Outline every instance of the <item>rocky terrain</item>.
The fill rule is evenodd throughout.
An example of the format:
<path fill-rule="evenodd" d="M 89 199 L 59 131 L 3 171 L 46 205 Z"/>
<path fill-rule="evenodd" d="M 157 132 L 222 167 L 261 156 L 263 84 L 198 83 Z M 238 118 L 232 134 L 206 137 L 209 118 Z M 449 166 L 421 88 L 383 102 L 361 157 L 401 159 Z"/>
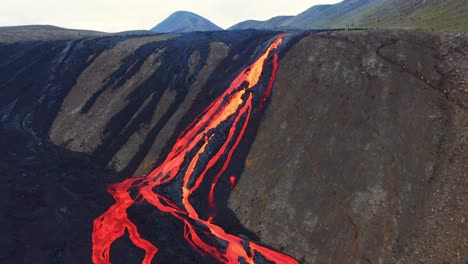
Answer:
<path fill-rule="evenodd" d="M 465 263 L 468 259 L 466 215 L 468 211 L 467 196 L 468 173 L 467 130 L 468 125 L 466 67 L 466 35 L 446 35 L 439 37 L 427 34 L 381 31 L 313 35 L 302 39 L 281 61 L 273 99 L 247 159 L 242 178 L 231 196 L 229 204 L 244 225 L 257 234 L 266 242 L 308 263 Z"/>
<path fill-rule="evenodd" d="M 219 223 L 227 231 L 270 246 L 306 263 L 464 263 L 468 261 L 468 140 L 468 57 L 467 34 L 437 34 L 408 31 L 351 31 L 347 32 L 294 32 L 279 53 L 279 66 L 271 100 L 263 117 L 249 129 L 240 149 L 234 153 L 235 161 L 222 177 L 240 176 L 230 195 L 225 195 Z M 93 220 L 112 204 L 112 198 L 106 191 L 107 184 L 145 175 L 162 162 L 182 130 L 225 89 L 237 74 L 257 57 L 267 43 L 280 32 L 246 30 L 219 32 L 203 32 L 186 34 L 94 36 L 61 40 L 0 39 L 0 172 L 2 181 L 0 259 L 6 263 L 89 263 L 91 259 L 91 234 Z M 172 235 L 182 228 L 143 204 L 130 213 L 149 238 L 157 238 L 161 251 L 156 256 L 155 263 L 212 263 L 213 259 L 195 254 L 187 243 Z M 113 263 L 139 263 L 143 253 L 123 238 L 113 246 Z"/>

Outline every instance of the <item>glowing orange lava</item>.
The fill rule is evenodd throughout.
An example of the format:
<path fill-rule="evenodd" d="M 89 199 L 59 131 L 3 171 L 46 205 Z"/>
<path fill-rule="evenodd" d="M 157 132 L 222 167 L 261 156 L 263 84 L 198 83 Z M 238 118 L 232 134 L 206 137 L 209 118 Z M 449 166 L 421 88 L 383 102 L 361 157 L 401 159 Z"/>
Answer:
<path fill-rule="evenodd" d="M 164 162 L 147 176 L 143 178 L 131 178 L 119 183 L 110 185 L 108 191 L 114 198 L 116 202 L 103 214 L 95 219 L 92 237 L 93 247 L 92 259 L 94 263 L 110 263 L 110 246 L 127 231 L 130 239 L 135 245 L 145 251 L 144 264 L 150 264 L 158 250 L 153 244 L 141 237 L 134 223 L 130 221 L 127 215 L 127 209 L 138 202 L 146 201 L 160 211 L 170 214 L 176 219 L 182 221 L 185 227 L 184 236 L 193 249 L 202 255 L 211 255 L 222 263 L 240 263 L 240 259 L 245 263 L 255 263 L 255 257 L 258 253 L 266 259 L 275 263 L 298 263 L 298 261 L 289 256 L 234 235 L 228 234 L 219 226 L 214 223 L 215 215 L 215 190 L 218 183 L 230 163 L 232 156 L 242 139 L 251 118 L 254 107 L 254 93 L 252 89 L 260 80 L 267 58 L 273 53 L 272 68 L 269 82 L 262 94 L 258 104 L 258 109 L 262 109 L 270 95 L 278 65 L 277 48 L 282 42 L 284 36 L 280 35 L 254 63 L 241 72 L 224 93 L 212 102 L 193 123 L 186 128 L 179 137 L 171 151 Z M 208 200 L 212 213 L 207 219 L 202 219 L 197 211 L 190 201 L 190 197 L 201 185 L 208 183 L 210 187 L 208 195 Z M 170 183 L 180 177 L 182 181 L 181 191 L 182 195 L 180 203 L 181 207 L 175 202 L 154 191 L 155 187 Z M 227 137 L 223 137 L 224 141 L 216 151 L 207 151 L 221 125 L 228 125 Z M 221 250 L 214 240 L 206 241 L 201 238 L 209 236 L 225 242 L 227 246 Z M 220 169 L 215 174 L 214 178 L 207 179 L 208 172 L 220 161 Z M 236 181 L 236 176 L 231 176 L 229 180 L 232 188 Z M 136 197 L 131 197 L 130 190 L 137 192 Z"/>

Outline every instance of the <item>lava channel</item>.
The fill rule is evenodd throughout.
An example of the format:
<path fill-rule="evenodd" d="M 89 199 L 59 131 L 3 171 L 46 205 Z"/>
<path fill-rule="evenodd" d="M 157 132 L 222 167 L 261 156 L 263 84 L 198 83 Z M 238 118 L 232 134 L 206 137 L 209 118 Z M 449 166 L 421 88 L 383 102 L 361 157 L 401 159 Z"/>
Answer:
<path fill-rule="evenodd" d="M 261 111 L 270 96 L 278 65 L 278 46 L 282 43 L 284 35 L 280 35 L 256 61 L 241 72 L 224 92 L 217 98 L 183 131 L 163 163 L 143 178 L 129 178 L 119 183 L 111 184 L 107 189 L 116 202 L 104 213 L 94 220 L 92 239 L 92 262 L 97 263 L 110 263 L 110 249 L 112 244 L 127 232 L 132 243 L 146 252 L 142 263 L 150 264 L 159 250 L 156 246 L 141 237 L 137 227 L 128 217 L 127 211 L 132 205 L 145 201 L 160 211 L 168 214 L 184 224 L 184 238 L 196 252 L 204 256 L 210 255 L 222 263 L 256 263 L 258 259 L 265 259 L 273 263 L 300 263 L 292 257 L 241 237 L 226 233 L 219 225 L 215 224 L 215 200 L 214 195 L 217 184 L 229 165 L 234 152 L 241 142 L 252 115 Z M 207 216 L 200 216 L 190 199 L 191 195 L 201 187 L 203 183 L 208 185 L 207 192 L 208 206 L 212 212 Z M 181 190 L 180 200 L 174 201 L 157 192 L 154 188 L 175 182 Z M 268 83 L 265 88 L 258 84 L 271 55 L 272 66 Z M 230 176 L 229 181 L 234 185 L 236 176 Z"/>

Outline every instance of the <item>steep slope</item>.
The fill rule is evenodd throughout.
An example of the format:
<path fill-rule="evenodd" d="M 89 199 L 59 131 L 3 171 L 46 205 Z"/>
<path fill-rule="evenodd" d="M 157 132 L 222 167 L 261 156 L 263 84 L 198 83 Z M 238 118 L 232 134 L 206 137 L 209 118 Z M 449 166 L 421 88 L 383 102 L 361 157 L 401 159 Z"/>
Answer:
<path fill-rule="evenodd" d="M 383 31 L 366 35 L 362 33 L 321 34 L 304 38 L 283 58 L 277 78 L 275 94 L 247 159 L 244 173 L 230 199 L 230 204 L 245 226 L 259 235 L 261 239 L 308 263 L 425 263 L 462 262 L 468 260 L 466 223 L 468 208 L 467 196 L 468 146 L 466 130 L 468 126 L 468 92 L 467 77 L 462 75 L 466 68 L 467 35 L 449 40 L 445 37 L 439 38 L 430 35 Z M 458 105 L 450 100 L 456 94 L 462 95 L 464 104 Z M 452 88 L 447 100 L 442 89 Z"/>
<path fill-rule="evenodd" d="M 108 183 L 95 179 L 106 176 L 104 167 L 115 168 L 113 181 L 118 181 L 126 177 L 145 174 L 168 153 L 180 133 L 211 101 L 222 93 L 242 67 L 257 57 L 259 46 L 266 45 L 275 33 L 246 32 L 235 33 L 213 32 L 195 34 L 152 36 L 124 36 L 68 41 L 0 43 L 1 116 L 1 177 L 13 191 L 3 192 L 2 207 L 11 212 L 0 219 L 8 229 L 0 241 L 2 261 L 16 263 L 30 262 L 41 263 L 87 263 L 91 255 L 91 244 L 92 221 L 105 211 L 112 201 L 106 191 Z M 129 214 L 145 237 L 158 243 L 157 263 L 215 263 L 212 257 L 199 255 L 183 238 L 184 225 L 156 211 L 161 216 L 141 217 L 149 212 L 146 208 Z M 136 263 L 141 256 L 125 237 L 112 245 L 112 252 L 122 252 L 112 255 L 112 263 Z M 227 198 L 217 198 L 217 204 L 223 208 L 221 215 L 230 217 L 223 221 L 230 233 L 257 238 L 241 226 L 226 205 Z M 73 184 L 80 172 L 75 166 L 81 158 L 90 163 L 90 170 L 83 162 L 83 184 Z M 30 235 L 30 229 L 40 227 L 54 236 Z M 65 148 L 81 152 L 79 158 L 69 157 Z M 29 138 L 10 136 L 18 133 L 26 134 Z M 48 143 L 51 138 L 57 145 L 50 148 Z M 269 79 L 260 78 L 263 86 Z M 232 157 L 238 164 L 241 156 Z M 19 171 L 22 179 L 14 179 Z M 103 201 L 89 204 L 92 199 Z M 80 244 L 80 250 L 72 249 Z M 56 161 L 62 155 L 63 161 Z M 257 123 L 259 118 L 251 118 Z"/>
<path fill-rule="evenodd" d="M 340 28 L 392 28 L 421 29 L 435 31 L 464 31 L 468 30 L 468 19 L 466 15 L 468 12 L 468 1 L 464 0 L 451 0 L 447 1 L 435 0 L 412 0 L 408 1 L 400 0 L 347 0 L 333 5 L 324 5 L 314 6 L 294 17 L 287 19 L 281 19 L 279 23 L 271 23 L 277 19 L 271 19 L 265 22 L 247 23 L 243 22 L 232 27 L 230 29 L 250 28 L 267 29 L 317 29 Z"/>
<path fill-rule="evenodd" d="M 468 261 L 467 224 L 468 199 L 466 175 L 468 160 L 467 134 L 468 124 L 467 34 L 438 35 L 418 32 L 375 31 L 359 32 L 289 34 L 278 54 L 279 65 L 270 101 L 265 103 L 263 118 L 258 114 L 231 156 L 232 162 L 221 176 L 216 200 L 218 213 L 215 221 L 229 233 L 260 244 L 265 243 L 307 264 L 329 262 L 435 263 Z M 248 74 L 250 70 L 243 70 L 263 53 L 278 33 L 247 30 L 149 36 L 114 36 L 63 41 L 36 41 L 0 44 L 0 173 L 2 182 L 1 207 L 7 214 L 1 215 L 0 259 L 8 263 L 88 263 L 91 257 L 92 222 L 114 202 L 106 191 L 108 183 L 147 174 L 160 165 L 183 133 L 215 99 L 221 95 L 238 74 Z M 156 263 L 218 263 L 214 259 L 197 253 L 189 243 L 179 237 L 187 228 L 143 201 L 128 209 L 128 216 L 137 225 L 144 239 L 157 242 Z M 139 263 L 143 258 L 143 252 L 132 244 L 127 234 L 111 246 L 111 263 Z M 211 209 L 200 207 L 208 199 L 198 191 L 191 200 L 204 216 Z M 172 185 L 159 191 L 171 198 L 182 191 Z M 269 75 L 259 78 L 260 88 L 270 83 Z M 271 73 L 273 56 L 268 56 L 265 68 Z M 204 153 L 199 159 L 207 161 L 211 153 Z M 209 232 L 203 225 L 197 225 L 202 231 Z"/>
<path fill-rule="evenodd" d="M 314 6 L 283 23 L 282 26 L 290 28 L 312 28 L 310 27 L 319 28 L 329 28 L 328 25 L 333 24 L 334 20 L 356 10 L 368 8 L 383 0 L 372 1 L 368 0 L 346 0 L 340 3 L 332 5 L 322 5 Z"/>
<path fill-rule="evenodd" d="M 285 22 L 282 26 L 286 27 L 299 29 L 304 28 L 328 28 L 345 27 L 345 25 L 338 25 L 336 21 L 349 14 L 372 8 L 380 3 L 384 1 L 394 1 L 392 0 L 343 0 L 345 1 L 332 5 L 322 5 L 314 6 Z"/>
<path fill-rule="evenodd" d="M 451 0 L 447 1 L 435 0 L 427 0 L 423 1 L 417 0 L 408 1 L 398 0 L 386 0 L 384 1 L 376 1 L 373 5 L 350 12 L 341 17 L 335 19 L 328 24 L 332 27 L 347 26 L 354 27 L 373 28 L 377 27 L 382 28 L 398 28 L 419 29 L 441 31 L 464 31 L 468 30 L 468 19 L 466 15 L 468 12 L 468 0 Z"/>
<path fill-rule="evenodd" d="M 280 23 L 271 23 L 271 19 L 252 26 L 256 26 L 264 28 L 289 29 L 315 29 L 334 28 L 335 22 L 336 20 L 357 10 L 363 10 L 371 8 L 376 5 L 385 0 L 379 0 L 375 1 L 367 0 L 346 0 L 337 4 L 329 5 L 320 5 L 314 6 L 303 12 L 295 16 L 280 20 Z M 240 26 L 235 25 L 229 29 L 233 29 Z M 244 23 L 240 23 L 241 26 Z"/>
<path fill-rule="evenodd" d="M 185 11 L 177 11 L 151 29 L 151 31 L 158 33 L 167 33 L 174 32 L 181 33 L 185 32 L 204 31 L 217 31 L 224 30 L 210 21 L 194 13 Z"/>

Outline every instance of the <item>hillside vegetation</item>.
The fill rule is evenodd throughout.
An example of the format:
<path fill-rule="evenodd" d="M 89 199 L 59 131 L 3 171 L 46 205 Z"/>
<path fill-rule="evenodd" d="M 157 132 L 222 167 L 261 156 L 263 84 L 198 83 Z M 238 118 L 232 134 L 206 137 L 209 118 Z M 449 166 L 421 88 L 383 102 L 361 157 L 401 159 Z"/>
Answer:
<path fill-rule="evenodd" d="M 265 29 L 317 29 L 340 28 L 392 28 L 417 29 L 435 31 L 466 31 L 468 28 L 468 0 L 448 0 L 444 1 L 438 0 L 347 0 L 333 5 L 322 5 L 314 6 L 296 16 L 282 19 L 279 24 L 276 19 L 272 19 L 265 21 L 250 21 L 242 22 L 229 29 L 244 29 L 248 28 Z"/>

